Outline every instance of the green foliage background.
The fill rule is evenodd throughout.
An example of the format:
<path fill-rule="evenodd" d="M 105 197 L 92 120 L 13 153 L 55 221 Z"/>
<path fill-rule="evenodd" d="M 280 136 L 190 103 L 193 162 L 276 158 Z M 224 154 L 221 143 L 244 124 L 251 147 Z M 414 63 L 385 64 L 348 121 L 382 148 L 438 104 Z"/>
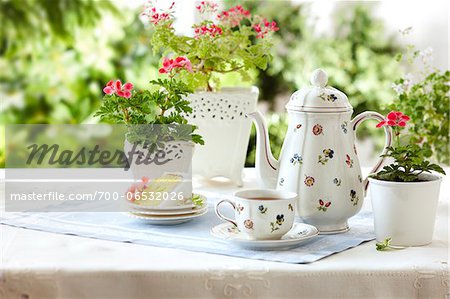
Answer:
<path fill-rule="evenodd" d="M 0 123 L 5 124 L 24 123 L 90 123 L 98 121 L 91 116 L 99 106 L 102 95 L 102 88 L 107 80 L 120 78 L 133 83 L 138 88 L 148 87 L 148 81 L 156 78 L 159 55 L 154 55 L 149 44 L 151 32 L 139 19 L 140 7 L 133 9 L 117 6 L 116 2 L 88 0 L 1 0 L 0 5 L 1 30 L 0 35 L 0 94 L 2 102 Z M 261 90 L 260 101 L 268 101 L 271 109 L 278 113 L 284 111 L 283 104 L 295 90 L 309 84 L 309 75 L 317 66 L 328 70 L 330 84 L 346 93 L 355 109 L 355 114 L 367 110 L 381 111 L 385 105 L 395 97 L 389 85 L 400 75 L 400 67 L 395 61 L 394 56 L 400 49 L 393 38 L 387 37 L 382 23 L 371 15 L 371 3 L 350 3 L 332 14 L 333 31 L 326 34 L 316 35 L 314 22 L 306 22 L 310 12 L 308 4 L 293 4 L 288 1 L 239 1 L 244 6 L 270 19 L 276 20 L 280 28 L 275 37 L 273 52 L 274 58 L 267 71 L 254 74 L 254 82 Z M 286 116 L 269 116 L 274 154 L 279 153 L 286 125 Z M 222 86 L 240 84 L 239 75 L 233 76 L 228 75 L 223 78 Z M 252 134 L 247 164 L 252 166 L 254 159 L 254 134 Z M 4 148 L 0 146 L 0 165 L 4 165 Z M 364 137 L 370 133 L 367 126 L 359 133 Z M 225 6 L 233 4 L 237 1 L 226 1 Z M 0 138 L 4 139 L 4 129 L 0 133 Z"/>

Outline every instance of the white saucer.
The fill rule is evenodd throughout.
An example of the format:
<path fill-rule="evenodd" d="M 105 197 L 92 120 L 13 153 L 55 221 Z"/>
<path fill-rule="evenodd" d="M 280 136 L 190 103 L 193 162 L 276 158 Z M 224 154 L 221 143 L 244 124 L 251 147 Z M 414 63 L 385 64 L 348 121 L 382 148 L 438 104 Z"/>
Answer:
<path fill-rule="evenodd" d="M 141 221 L 145 222 L 149 224 L 160 225 L 173 225 L 182 223 L 187 222 L 191 220 L 206 214 L 209 210 L 206 208 L 198 212 L 195 212 L 183 215 L 149 215 L 136 212 L 131 212 L 125 213 L 129 216 Z"/>
<path fill-rule="evenodd" d="M 130 210 L 130 212 L 145 215 L 152 215 L 156 216 L 163 215 L 172 216 L 179 215 L 183 215 L 195 213 L 200 213 L 207 209 L 208 207 L 206 200 L 202 206 L 194 206 L 193 208 L 172 210 L 162 209 L 164 210 L 157 210 L 145 209 L 137 208 L 132 206 Z"/>
<path fill-rule="evenodd" d="M 143 211 L 162 212 L 168 212 L 168 214 L 174 213 L 174 211 L 181 212 L 181 211 L 186 212 L 190 211 L 194 208 L 198 207 L 192 203 L 191 204 L 187 204 L 175 206 L 170 206 L 148 205 L 141 205 L 135 204 L 131 202 L 127 202 L 127 205 L 131 208 L 137 210 Z M 206 204 L 207 200 L 205 196 L 201 195 L 199 195 L 201 199 L 202 199 L 204 204 Z"/>
<path fill-rule="evenodd" d="M 294 223 L 293 228 L 278 240 L 256 240 L 248 239 L 246 235 L 241 234 L 237 228 L 232 223 L 222 223 L 222 224 L 215 226 L 211 229 L 211 234 L 216 237 L 223 239 L 234 245 L 248 249 L 259 250 L 280 250 L 295 247 L 318 235 L 319 231 L 314 226 L 302 223 Z"/>

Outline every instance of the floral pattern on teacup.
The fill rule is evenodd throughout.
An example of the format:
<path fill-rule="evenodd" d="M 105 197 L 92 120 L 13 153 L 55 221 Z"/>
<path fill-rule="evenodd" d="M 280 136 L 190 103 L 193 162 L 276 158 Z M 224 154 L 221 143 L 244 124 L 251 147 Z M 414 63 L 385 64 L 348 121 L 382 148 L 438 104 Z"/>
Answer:
<path fill-rule="evenodd" d="M 313 134 L 317 136 L 318 135 L 322 134 L 323 136 L 323 128 L 320 124 L 316 124 L 312 129 Z"/>
<path fill-rule="evenodd" d="M 238 227 L 234 226 L 230 227 L 228 227 L 227 230 L 229 233 L 236 234 L 240 233 L 240 229 L 239 231 Z"/>
<path fill-rule="evenodd" d="M 302 164 L 303 162 L 303 158 L 298 154 L 293 154 L 295 155 L 291 158 L 290 162 L 294 165 L 298 164 Z"/>
<path fill-rule="evenodd" d="M 248 219 L 244 221 L 244 227 L 247 229 L 252 230 L 254 225 L 252 220 Z"/>
<path fill-rule="evenodd" d="M 281 178 L 279 182 L 279 185 L 282 186 L 283 186 L 284 182 L 284 178 Z"/>
<path fill-rule="evenodd" d="M 239 204 L 237 204 L 236 209 L 237 212 L 240 216 L 241 213 L 244 209 L 244 207 Z"/>
<path fill-rule="evenodd" d="M 294 211 L 292 204 L 288 204 L 288 210 L 293 211 Z"/>
<path fill-rule="evenodd" d="M 359 173 L 358 175 L 358 179 L 361 184 L 363 180 L 362 181 L 362 177 Z"/>
<path fill-rule="evenodd" d="M 330 160 L 328 159 L 332 159 L 334 155 L 334 150 L 330 149 L 324 149 L 323 151 L 323 155 L 318 155 L 318 163 L 323 164 L 321 165 L 326 165 L 326 163 Z"/>
<path fill-rule="evenodd" d="M 304 179 L 304 184 L 309 187 L 313 186 L 315 182 L 315 181 L 314 177 L 310 176 L 306 176 L 305 181 Z"/>
<path fill-rule="evenodd" d="M 321 199 L 319 199 L 319 206 L 317 207 L 318 211 L 321 211 L 326 212 L 327 210 L 330 206 L 331 205 L 331 201 L 325 202 Z"/>
<path fill-rule="evenodd" d="M 351 158 L 347 153 L 346 155 L 346 164 L 350 167 L 348 168 L 352 168 L 353 167 L 353 163 L 354 163 L 353 159 L 351 159 Z"/>
<path fill-rule="evenodd" d="M 302 124 L 297 124 L 294 129 L 294 132 L 297 132 L 302 126 Z"/>
<path fill-rule="evenodd" d="M 282 213 L 281 215 L 277 215 L 276 219 L 276 223 L 279 225 L 282 225 L 284 221 L 284 216 Z"/>
<path fill-rule="evenodd" d="M 359 201 L 359 197 L 357 195 L 356 191 L 352 189 L 350 192 L 350 199 L 354 206 L 356 206 L 357 205 Z"/>
<path fill-rule="evenodd" d="M 265 214 L 267 211 L 267 207 L 265 207 L 262 205 L 261 204 L 258 208 L 258 209 L 261 214 Z"/>
<path fill-rule="evenodd" d="M 342 180 L 337 178 L 335 178 L 334 177 L 333 182 L 336 186 L 341 186 Z"/>
<path fill-rule="evenodd" d="M 283 214 L 275 216 L 277 217 L 275 221 L 270 223 L 271 229 L 271 233 L 272 233 L 280 228 L 284 221 L 284 216 Z"/>

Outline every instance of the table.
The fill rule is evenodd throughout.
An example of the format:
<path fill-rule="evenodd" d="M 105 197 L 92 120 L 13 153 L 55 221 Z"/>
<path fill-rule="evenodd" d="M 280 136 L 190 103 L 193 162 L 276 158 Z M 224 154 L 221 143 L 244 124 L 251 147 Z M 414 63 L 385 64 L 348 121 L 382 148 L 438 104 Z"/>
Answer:
<path fill-rule="evenodd" d="M 246 259 L 180 250 L 100 240 L 42 232 L 0 225 L 1 241 L 0 298 L 195 298 L 238 298 L 247 297 L 272 298 L 448 298 L 450 294 L 450 273 L 448 265 L 448 217 L 450 197 L 450 178 L 446 177 L 443 182 L 433 243 L 427 246 L 387 252 L 377 252 L 373 241 L 310 264 L 289 264 Z M 194 180 L 194 187 L 198 190 L 232 193 L 236 188 L 225 181 L 204 181 Z M 244 173 L 244 187 L 256 187 L 254 169 L 246 169 Z M 362 209 L 370 209 L 370 200 L 367 196 Z"/>

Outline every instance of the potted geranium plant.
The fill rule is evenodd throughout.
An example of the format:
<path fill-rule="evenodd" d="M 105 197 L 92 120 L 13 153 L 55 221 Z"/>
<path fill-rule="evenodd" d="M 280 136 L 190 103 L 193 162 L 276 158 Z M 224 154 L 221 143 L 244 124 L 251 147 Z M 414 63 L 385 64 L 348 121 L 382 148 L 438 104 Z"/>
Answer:
<path fill-rule="evenodd" d="M 387 149 L 385 156 L 393 159 L 393 163 L 387 165 L 377 173 L 369 176 L 372 205 L 374 217 L 376 240 L 381 241 L 390 238 L 390 244 L 400 246 L 415 246 L 426 245 L 432 241 L 436 212 L 439 196 L 440 184 L 442 180 L 441 176 L 431 173 L 435 172 L 445 174 L 444 170 L 438 165 L 431 163 L 425 159 L 422 148 L 418 145 L 410 142 L 408 136 L 402 136 L 401 132 L 410 120 L 408 116 L 398 111 L 391 111 L 384 120 L 377 124 L 377 127 L 390 126 L 394 134 L 395 144 Z"/>
<path fill-rule="evenodd" d="M 183 82 L 174 78 L 177 73 L 184 71 L 191 71 L 190 61 L 185 57 L 177 57 L 177 58 L 165 61 L 163 67 L 169 78 L 150 81 L 157 89 L 151 90 L 133 90 L 134 86 L 130 83 L 122 84 L 120 80 L 110 80 L 103 90 L 105 94 L 101 106 L 95 115 L 102 120 L 115 124 L 126 124 L 127 131 L 124 146 L 129 165 L 135 179 L 147 182 L 152 181 L 154 186 L 165 192 L 177 191 L 177 197 L 181 196 L 190 199 L 192 194 L 192 186 L 190 178 L 191 163 L 194 144 L 204 144 L 201 136 L 195 133 L 196 125 L 190 125 L 184 114 L 192 112 L 189 101 L 184 98 L 193 91 Z"/>
<path fill-rule="evenodd" d="M 174 3 L 166 10 L 161 10 L 154 6 L 150 0 L 143 13 L 149 20 L 153 27 L 153 33 L 151 43 L 156 54 L 162 51 L 166 55 L 182 55 L 188 57 L 192 64 L 192 72 L 179 74 L 188 85 L 196 90 L 195 94 L 188 95 L 188 100 L 192 103 L 193 112 L 187 114 L 187 118 L 193 123 L 198 125 L 200 134 L 205 138 L 205 146 L 197 151 L 194 157 L 194 172 L 205 177 L 212 177 L 220 175 L 228 177 L 239 184 L 242 184 L 241 171 L 244 165 L 251 127 L 251 122 L 245 115 L 255 110 L 259 91 L 256 87 L 246 88 L 221 88 L 220 79 L 222 74 L 233 73 L 240 74 L 243 81 L 250 81 L 252 72 L 258 69 L 266 69 L 271 58 L 270 52 L 272 45 L 271 35 L 278 30 L 277 24 L 257 15 L 252 15 L 249 11 L 238 5 L 226 10 L 218 12 L 218 4 L 208 1 L 202 1 L 196 8 L 201 17 L 201 22 L 192 27 L 192 36 L 177 35 L 172 25 L 174 21 L 173 17 Z"/>

